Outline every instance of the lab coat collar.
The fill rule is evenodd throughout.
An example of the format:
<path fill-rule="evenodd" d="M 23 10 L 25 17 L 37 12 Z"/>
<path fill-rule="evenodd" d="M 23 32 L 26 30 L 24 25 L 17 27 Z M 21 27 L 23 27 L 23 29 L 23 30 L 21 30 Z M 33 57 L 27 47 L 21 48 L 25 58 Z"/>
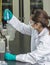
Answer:
<path fill-rule="evenodd" d="M 45 27 L 39 35 L 39 37 L 43 36 L 47 34 L 49 34 L 49 30 L 46 28 Z"/>

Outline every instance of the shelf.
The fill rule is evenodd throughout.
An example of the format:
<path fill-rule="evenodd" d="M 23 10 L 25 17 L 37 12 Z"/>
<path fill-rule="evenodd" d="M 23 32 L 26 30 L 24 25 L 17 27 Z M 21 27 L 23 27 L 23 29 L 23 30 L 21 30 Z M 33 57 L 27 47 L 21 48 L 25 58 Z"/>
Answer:
<path fill-rule="evenodd" d="M 2 3 L 3 6 L 12 5 L 12 3 Z"/>
<path fill-rule="evenodd" d="M 37 3 L 32 2 L 32 3 L 29 4 L 32 5 L 44 5 L 41 3 L 35 2 Z"/>

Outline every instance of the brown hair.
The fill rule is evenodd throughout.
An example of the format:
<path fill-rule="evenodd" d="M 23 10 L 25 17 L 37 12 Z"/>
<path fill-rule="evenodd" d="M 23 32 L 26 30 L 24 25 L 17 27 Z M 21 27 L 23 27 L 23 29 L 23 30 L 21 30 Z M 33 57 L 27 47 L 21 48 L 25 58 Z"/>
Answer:
<path fill-rule="evenodd" d="M 40 18 L 40 19 L 44 18 L 42 19 L 48 19 L 46 20 L 50 19 L 50 15 L 49 17 L 48 15 L 44 10 L 38 9 L 36 11 L 35 9 L 33 16 L 32 15 L 32 19 L 35 23 L 35 21 L 39 21 L 38 17 L 41 16 L 42 13 L 42 18 Z M 47 21 L 46 25 L 48 25 L 49 21 Z"/>

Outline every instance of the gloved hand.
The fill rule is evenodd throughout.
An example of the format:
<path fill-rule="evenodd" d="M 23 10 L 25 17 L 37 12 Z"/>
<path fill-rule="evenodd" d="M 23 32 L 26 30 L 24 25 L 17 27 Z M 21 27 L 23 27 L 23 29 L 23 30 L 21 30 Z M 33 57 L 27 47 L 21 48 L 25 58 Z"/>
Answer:
<path fill-rule="evenodd" d="M 16 60 L 16 55 L 14 55 L 10 53 L 8 53 L 8 52 L 4 54 L 4 59 L 7 60 L 11 61 L 12 60 Z"/>
<path fill-rule="evenodd" d="M 12 12 L 8 9 L 5 9 L 3 15 L 4 20 L 6 21 L 10 20 L 13 16 Z"/>

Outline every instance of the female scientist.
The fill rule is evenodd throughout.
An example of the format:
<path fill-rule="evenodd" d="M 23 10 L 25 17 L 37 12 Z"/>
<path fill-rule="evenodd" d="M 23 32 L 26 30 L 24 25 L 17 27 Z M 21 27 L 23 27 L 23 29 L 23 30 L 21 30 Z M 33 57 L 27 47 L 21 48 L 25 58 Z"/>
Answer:
<path fill-rule="evenodd" d="M 31 27 L 26 25 L 26 24 L 20 22 L 10 11 L 6 9 L 4 12 L 4 20 L 8 20 L 7 23 L 10 24 L 17 30 L 24 34 L 27 34 L 33 36 L 34 32 L 31 31 L 35 29 L 38 31 L 38 35 L 37 36 L 34 40 L 38 39 L 39 40 L 38 43 L 40 44 L 38 44 L 36 49 L 34 51 L 24 54 L 14 55 L 9 53 L 5 53 L 5 56 L 4 56 L 6 60 L 15 60 L 24 62 L 28 62 L 32 64 L 36 63 L 39 62 L 37 63 L 44 62 L 45 61 L 50 62 L 50 57 L 49 59 L 50 53 L 50 37 L 48 27 L 48 22 L 49 24 L 48 19 L 50 18 L 45 11 L 41 10 L 37 10 L 34 14 L 33 18 L 31 19 L 35 22 L 32 24 L 32 30 Z M 7 17 L 7 13 L 9 16 L 10 17 Z M 40 15 L 41 15 L 41 16 L 40 17 Z"/>
<path fill-rule="evenodd" d="M 32 22 L 31 18 L 32 19 L 32 16 L 30 17 L 30 25 L 27 25 L 18 20 L 10 11 L 7 10 L 6 8 L 5 13 L 7 13 L 7 14 L 4 14 L 4 18 L 6 20 L 7 17 L 7 20 L 9 20 L 9 17 L 10 17 L 10 19 L 12 18 L 13 19 L 13 21 L 11 20 L 13 22 L 7 22 L 12 25 L 17 31 L 21 32 L 22 34 L 30 35 L 31 36 L 31 53 L 33 51 L 36 49 L 36 47 L 38 45 L 38 38 L 37 37 L 38 37 L 38 33 L 37 30 L 34 29 L 33 24 L 34 22 Z M 41 20 L 45 15 L 46 12 L 42 11 L 42 10 L 39 10 L 39 12 L 38 11 L 36 13 L 35 19 L 38 19 Z M 34 12 L 35 13 L 35 12 Z M 9 14 L 10 14 L 10 15 Z M 8 15 L 9 15 L 9 16 Z M 13 18 L 12 17 L 13 17 Z M 39 17 L 40 17 L 40 18 Z M 47 23 L 48 23 L 48 22 Z"/>

